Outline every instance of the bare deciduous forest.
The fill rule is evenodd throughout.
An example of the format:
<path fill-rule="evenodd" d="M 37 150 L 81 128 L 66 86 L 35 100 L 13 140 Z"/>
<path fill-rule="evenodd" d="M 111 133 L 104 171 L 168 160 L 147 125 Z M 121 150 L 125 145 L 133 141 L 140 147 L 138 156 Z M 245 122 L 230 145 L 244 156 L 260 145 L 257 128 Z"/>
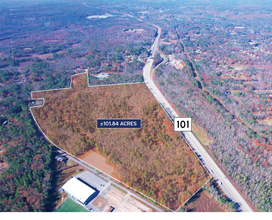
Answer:
<path fill-rule="evenodd" d="M 224 5 L 221 1 L 205 2 L 198 0 L 193 2 L 165 1 L 153 2 L 136 0 L 132 3 L 123 1 L 94 0 L 78 1 L 60 0 L 56 2 L 44 0 L 34 1 L 20 1 L 11 0 L 1 2 L 0 13 L 0 113 L 1 130 L 0 143 L 1 152 L 0 161 L 8 165 L 1 171 L 1 209 L 6 211 L 49 210 L 45 205 L 47 198 L 52 197 L 50 190 L 42 192 L 33 177 L 49 187 L 53 180 L 43 180 L 45 173 L 52 172 L 52 167 L 43 165 L 45 156 L 35 160 L 37 154 L 47 154 L 49 150 L 47 142 L 32 141 L 40 139 L 41 134 L 37 131 L 27 108 L 30 104 L 30 92 L 45 89 L 52 89 L 69 87 L 71 75 L 89 69 L 89 85 L 101 85 L 121 83 L 143 82 L 142 69 L 146 60 L 150 55 L 150 47 L 157 33 L 157 29 L 147 23 L 151 23 L 163 28 L 159 47 L 161 56 L 157 53 L 154 58 L 156 64 L 162 63 L 162 56 L 167 59 L 156 71 L 156 82 L 166 98 L 170 101 L 181 116 L 193 118 L 193 122 L 200 133 L 207 136 L 206 148 L 224 171 L 248 200 L 260 211 L 272 211 L 272 107 L 271 46 L 272 26 L 271 22 L 272 10 L 270 1 L 230 0 Z M 63 126 L 70 126 L 72 130 L 92 134 L 84 121 L 88 116 L 83 114 L 78 116 L 78 120 L 82 122 L 82 126 L 69 124 L 70 117 L 64 120 Z M 117 106 L 109 106 L 107 114 L 115 116 L 127 115 L 126 109 L 116 113 Z M 20 160 L 12 162 L 11 157 L 18 155 L 28 158 L 27 164 Z M 81 139 L 73 150 L 80 152 L 86 139 Z M 97 75 L 102 72 L 109 73 L 108 77 L 102 80 L 98 79 Z M 93 140 L 94 136 L 85 136 L 90 144 L 89 148 L 96 144 Z M 30 164 L 35 164 L 36 169 L 35 174 L 26 167 Z M 58 125 L 51 124 L 51 129 L 59 130 Z M 157 139 L 152 132 L 146 129 L 147 134 Z M 28 203 L 27 200 L 37 200 L 37 204 Z M 34 197 L 30 199 L 28 193 L 35 192 Z M 149 143 L 148 137 L 140 143 Z M 131 15 L 143 21 L 133 18 L 127 15 Z M 24 202 L 19 204 L 19 197 Z M 57 108 L 58 113 L 64 111 Z M 73 134 L 71 138 L 79 138 Z M 74 112 L 79 110 L 74 106 Z M 10 201 L 16 201 L 13 206 Z M 137 137 L 144 135 L 137 133 Z M 21 180 L 13 184 L 16 179 Z"/>
<path fill-rule="evenodd" d="M 47 136 L 59 147 L 73 154 L 78 155 L 92 148 L 96 148 L 99 152 L 107 157 L 110 163 L 117 167 L 117 173 L 120 179 L 126 183 L 170 208 L 175 210 L 208 180 L 209 176 L 185 142 L 180 134 L 173 131 L 173 125 L 164 111 L 157 102 L 145 84 L 139 84 L 93 87 L 87 87 L 87 74 L 73 76 L 72 87 L 71 89 L 38 92 L 33 93 L 33 98 L 45 98 L 44 106 L 31 109 L 38 123 Z M 96 129 L 96 120 L 101 118 L 137 118 L 142 119 L 142 129 Z"/>
<path fill-rule="evenodd" d="M 256 205 L 257 209 L 261 211 L 271 211 L 272 166 L 272 138 L 271 109 L 272 105 L 271 98 L 271 61 L 269 49 L 271 31 L 262 29 L 257 22 L 268 23 L 272 22 L 265 15 L 266 8 L 258 7 L 259 12 L 264 12 L 259 15 L 250 7 L 242 8 L 252 16 L 249 23 L 246 16 L 236 17 L 234 7 L 213 7 L 214 10 L 207 13 L 200 9 L 194 13 L 195 21 L 189 21 L 187 16 L 192 16 L 192 11 L 189 7 L 183 10 L 184 14 L 178 14 L 168 20 L 172 27 L 165 25 L 168 29 L 161 40 L 161 48 L 163 53 L 168 56 L 169 62 L 159 67 L 156 71 L 156 79 L 159 87 L 167 98 L 184 117 L 192 117 L 194 124 L 199 128 L 213 141 L 206 146 L 215 160 L 219 162 L 225 171 L 240 188 L 243 193 L 248 196 L 249 201 Z M 170 61 L 171 56 L 182 61 L 183 67 L 180 71 Z M 233 17 L 225 12 L 226 8 L 231 8 Z M 207 16 L 219 18 L 212 21 Z"/>

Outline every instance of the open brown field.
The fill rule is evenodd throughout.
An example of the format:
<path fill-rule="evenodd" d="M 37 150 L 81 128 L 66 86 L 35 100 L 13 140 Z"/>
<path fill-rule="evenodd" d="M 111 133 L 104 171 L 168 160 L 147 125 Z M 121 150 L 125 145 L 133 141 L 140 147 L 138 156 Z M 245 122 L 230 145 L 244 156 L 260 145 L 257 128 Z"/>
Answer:
<path fill-rule="evenodd" d="M 255 120 L 258 121 L 260 123 L 271 125 L 272 125 L 272 118 L 266 118 L 268 119 L 259 120 Z"/>
<path fill-rule="evenodd" d="M 147 205 L 133 197 L 132 195 L 124 193 L 119 189 L 111 185 L 111 189 L 105 194 L 104 198 L 100 197 L 97 198 L 93 203 L 96 207 L 102 209 L 106 210 L 110 206 L 115 208 L 113 212 L 153 212 L 152 208 L 148 207 Z"/>
<path fill-rule="evenodd" d="M 48 54 L 44 54 L 40 55 L 38 54 L 34 54 L 32 55 L 33 59 L 35 57 L 37 57 L 42 60 L 46 60 L 47 58 L 51 58 L 52 60 L 53 56 L 53 53 L 46 53 Z"/>
<path fill-rule="evenodd" d="M 4 162 L 0 162 L 0 173 L 8 168 L 8 164 Z"/>
<path fill-rule="evenodd" d="M 32 94 L 32 98 L 45 98 L 44 106 L 40 107 L 30 108 L 37 122 L 45 134 L 59 147 L 75 155 L 81 155 L 92 149 L 96 150 L 107 158 L 109 163 L 115 167 L 118 176 L 120 180 L 159 202 L 174 210 L 176 209 L 207 181 L 209 177 L 207 173 L 187 145 L 180 134 L 174 132 L 172 123 L 145 84 L 133 84 L 91 87 L 87 87 L 87 74 L 81 74 L 73 77 L 71 88 L 69 89 L 34 92 Z M 96 121 L 98 118 L 138 118 L 142 120 L 142 129 L 96 129 Z"/>
<path fill-rule="evenodd" d="M 83 159 L 85 161 L 91 165 L 110 175 L 114 172 L 114 167 L 113 167 L 106 163 L 106 158 L 102 156 L 95 152 L 93 152 Z"/>

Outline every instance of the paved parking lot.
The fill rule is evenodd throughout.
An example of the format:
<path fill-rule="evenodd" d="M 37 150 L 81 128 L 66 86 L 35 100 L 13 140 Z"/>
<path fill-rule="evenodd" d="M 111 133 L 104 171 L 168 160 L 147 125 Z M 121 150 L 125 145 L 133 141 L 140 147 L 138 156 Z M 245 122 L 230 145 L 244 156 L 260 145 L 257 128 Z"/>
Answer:
<path fill-rule="evenodd" d="M 104 212 L 110 208 L 110 207 L 114 208 L 113 212 L 152 212 L 153 210 L 149 207 L 144 204 L 133 197 L 130 192 L 128 193 L 122 191 L 124 190 L 119 189 L 106 180 L 97 176 L 89 171 L 84 171 L 84 172 L 77 174 L 75 177 L 80 179 L 86 183 L 99 192 L 99 194 L 91 201 L 86 205 L 87 209 L 96 212 Z"/>
<path fill-rule="evenodd" d="M 85 172 L 80 173 L 74 177 L 78 178 L 82 180 L 88 184 L 92 187 L 100 192 L 104 191 L 110 183 L 108 181 L 104 180 L 103 179 L 88 171 L 83 171 Z"/>

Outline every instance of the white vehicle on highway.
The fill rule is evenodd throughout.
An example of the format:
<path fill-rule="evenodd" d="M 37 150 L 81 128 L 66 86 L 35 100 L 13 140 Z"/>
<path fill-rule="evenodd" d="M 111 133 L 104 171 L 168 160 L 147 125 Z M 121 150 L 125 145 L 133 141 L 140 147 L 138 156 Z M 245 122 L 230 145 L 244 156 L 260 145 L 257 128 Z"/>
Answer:
<path fill-rule="evenodd" d="M 189 144 L 198 151 L 201 156 L 200 160 L 203 159 L 205 165 L 214 170 L 213 177 L 218 178 L 219 185 L 223 185 L 222 182 L 224 183 L 224 187 L 223 191 L 232 197 L 234 201 L 242 204 L 241 207 L 242 210 L 248 212 L 254 212 L 247 203 L 239 193 L 230 182 L 226 179 L 224 174 L 208 153 L 207 153 L 205 149 L 201 144 L 196 138 L 192 132 L 186 132 L 182 134 L 186 140 L 188 140 Z M 155 25 L 152 25 L 158 29 L 158 35 L 155 40 L 151 48 L 152 50 L 152 57 L 148 59 L 144 67 L 143 72 L 144 81 L 149 83 L 147 88 L 151 89 L 152 87 L 152 92 L 157 100 L 161 103 L 164 109 L 169 109 L 171 113 L 169 117 L 179 117 L 179 116 L 168 101 L 155 84 L 153 80 L 153 74 L 154 70 L 152 70 L 152 65 L 154 61 L 152 58 L 157 50 L 158 46 L 158 42 L 161 34 L 161 28 Z M 215 176 L 216 173 L 216 177 Z"/>

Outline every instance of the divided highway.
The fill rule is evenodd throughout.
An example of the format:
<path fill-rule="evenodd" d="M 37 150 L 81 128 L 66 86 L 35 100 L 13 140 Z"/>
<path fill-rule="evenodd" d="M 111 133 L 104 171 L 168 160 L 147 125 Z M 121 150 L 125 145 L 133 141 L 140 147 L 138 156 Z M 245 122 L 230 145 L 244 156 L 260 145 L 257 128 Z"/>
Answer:
<path fill-rule="evenodd" d="M 217 180 L 225 194 L 231 198 L 234 203 L 238 203 L 240 207 L 237 209 L 246 212 L 253 212 L 252 210 L 246 202 L 234 187 L 230 181 L 229 181 L 221 170 L 213 160 L 198 140 L 197 140 L 192 132 L 181 132 L 184 137 L 191 146 L 196 153 L 202 160 L 203 163 L 210 172 L 214 179 Z M 160 38 L 161 32 L 161 28 L 155 25 L 152 25 L 158 28 L 158 34 L 151 48 L 152 52 L 152 57 L 148 59 L 144 67 L 143 72 L 144 81 L 150 90 L 158 101 L 163 107 L 173 121 L 173 117 L 179 117 L 179 116 L 172 107 L 160 91 L 155 84 L 153 80 L 153 74 L 152 65 L 154 61 L 153 58 L 158 47 L 158 43 Z"/>

